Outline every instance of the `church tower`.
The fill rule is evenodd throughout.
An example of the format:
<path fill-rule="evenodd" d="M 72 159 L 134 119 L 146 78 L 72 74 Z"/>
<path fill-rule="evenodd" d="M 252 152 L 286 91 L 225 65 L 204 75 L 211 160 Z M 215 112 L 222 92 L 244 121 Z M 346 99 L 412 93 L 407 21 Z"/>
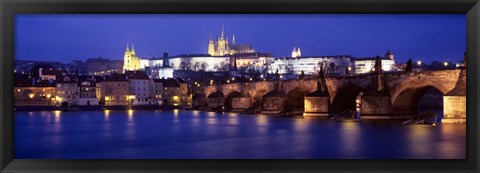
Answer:
<path fill-rule="evenodd" d="M 128 46 L 128 42 L 126 45 L 125 55 L 124 53 L 124 59 L 123 72 L 124 72 L 131 68 L 131 53 Z"/>
<path fill-rule="evenodd" d="M 212 56 L 216 56 L 215 47 L 214 41 L 213 40 L 211 35 L 208 48 L 208 54 L 210 54 Z"/>
<path fill-rule="evenodd" d="M 218 56 L 222 56 L 226 54 L 229 54 L 228 41 L 228 40 L 225 36 L 224 30 L 224 26 L 222 24 L 222 29 L 221 36 L 217 41 L 217 52 L 216 52 Z"/>
<path fill-rule="evenodd" d="M 292 53 L 292 57 L 294 58 L 298 56 L 297 50 L 296 47 L 294 47 Z"/>
<path fill-rule="evenodd" d="M 297 51 L 297 57 L 301 57 L 301 53 L 300 46 Z"/>
<path fill-rule="evenodd" d="M 127 44 L 126 50 L 124 56 L 124 60 L 123 71 L 130 71 L 139 70 L 140 68 L 140 60 L 135 54 L 134 46 L 132 43 L 132 48 L 133 49 L 129 50 L 128 43 Z"/>
<path fill-rule="evenodd" d="M 392 52 L 391 52 L 389 49 L 385 55 L 385 57 L 390 59 L 393 60 L 394 60 L 394 56 Z"/>

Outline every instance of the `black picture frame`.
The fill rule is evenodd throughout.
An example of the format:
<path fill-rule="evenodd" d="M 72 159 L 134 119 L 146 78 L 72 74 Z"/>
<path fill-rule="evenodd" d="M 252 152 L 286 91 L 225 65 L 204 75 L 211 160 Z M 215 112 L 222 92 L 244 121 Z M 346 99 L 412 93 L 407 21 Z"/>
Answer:
<path fill-rule="evenodd" d="M 479 116 L 479 91 L 480 37 L 480 5 L 478 0 L 314 0 L 310 1 L 302 0 L 247 0 L 243 1 L 229 0 L 154 0 L 150 1 L 120 0 L 116 1 L 106 0 L 45 0 L 41 1 L 27 0 L 0 0 L 1 19 L 0 66 L 0 124 L 0 171 L 7 172 L 95 172 L 103 171 L 124 172 L 258 172 L 374 172 L 479 172 Z M 393 14 L 397 13 L 408 14 L 425 14 L 429 13 L 440 14 L 444 13 L 465 14 L 467 23 L 467 137 L 467 159 L 463 160 L 26 160 L 13 158 L 13 92 L 14 18 L 15 14 L 78 14 L 76 13 L 93 14 L 151 14 L 164 13 L 187 14 L 205 13 L 218 14 L 222 13 L 237 14 L 285 14 L 346 13 L 353 14 L 378 13 Z"/>

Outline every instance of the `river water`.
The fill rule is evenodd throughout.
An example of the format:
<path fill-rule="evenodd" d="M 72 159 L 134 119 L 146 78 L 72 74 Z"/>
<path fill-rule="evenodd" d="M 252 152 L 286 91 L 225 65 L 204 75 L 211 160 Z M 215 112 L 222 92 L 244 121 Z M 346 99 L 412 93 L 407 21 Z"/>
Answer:
<path fill-rule="evenodd" d="M 402 125 L 401 121 L 363 120 L 359 122 L 347 121 L 340 122 L 322 118 L 278 117 L 232 113 L 220 113 L 176 110 L 170 111 L 148 111 L 133 110 L 129 111 L 95 111 L 73 112 L 48 111 L 38 112 L 15 112 L 14 141 L 14 158 L 19 159 L 251 159 L 414 159 L 466 159 L 466 124 L 411 125 Z"/>

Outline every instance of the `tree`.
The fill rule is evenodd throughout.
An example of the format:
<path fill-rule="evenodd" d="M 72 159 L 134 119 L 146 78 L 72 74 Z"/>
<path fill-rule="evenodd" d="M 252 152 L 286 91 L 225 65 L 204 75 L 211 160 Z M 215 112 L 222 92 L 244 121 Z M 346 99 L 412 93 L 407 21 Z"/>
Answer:
<path fill-rule="evenodd" d="M 206 62 L 202 62 L 200 65 L 200 70 L 202 71 L 206 71 L 207 67 L 208 69 L 208 64 Z"/>
<path fill-rule="evenodd" d="M 178 67 L 182 70 L 186 70 L 186 63 L 182 61 L 179 66 L 181 67 Z"/>

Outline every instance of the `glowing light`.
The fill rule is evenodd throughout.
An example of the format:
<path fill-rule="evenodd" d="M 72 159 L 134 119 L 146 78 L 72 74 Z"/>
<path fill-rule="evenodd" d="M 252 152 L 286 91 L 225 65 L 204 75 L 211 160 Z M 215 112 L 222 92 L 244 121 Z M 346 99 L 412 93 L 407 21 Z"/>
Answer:
<path fill-rule="evenodd" d="M 417 63 L 419 66 L 423 63 L 421 61 L 417 61 Z"/>
<path fill-rule="evenodd" d="M 230 83 L 230 80 L 227 80 L 227 83 Z"/>
<path fill-rule="evenodd" d="M 251 81 L 254 79 L 250 78 L 250 82 Z"/>
<path fill-rule="evenodd" d="M 348 67 L 348 71 L 351 71 L 352 68 L 350 67 Z"/>
<path fill-rule="evenodd" d="M 127 97 L 131 100 L 134 100 L 136 98 L 135 95 L 130 95 Z"/>
<path fill-rule="evenodd" d="M 51 94 L 47 94 L 46 98 L 47 96 L 47 98 L 51 98 Z"/>
<path fill-rule="evenodd" d="M 263 78 L 263 74 L 259 76 L 261 77 L 262 78 Z"/>
<path fill-rule="evenodd" d="M 179 110 L 177 109 L 175 109 L 173 110 L 174 116 L 178 116 L 179 112 Z"/>
<path fill-rule="evenodd" d="M 17 92 L 20 92 L 22 90 L 18 89 L 17 88 Z"/>
<path fill-rule="evenodd" d="M 108 117 L 110 112 L 111 111 L 107 109 L 105 110 L 104 111 L 105 116 L 107 116 Z"/>
<path fill-rule="evenodd" d="M 444 66 L 448 66 L 448 62 L 444 62 Z"/>
<path fill-rule="evenodd" d="M 34 94 L 29 94 L 29 98 L 33 98 L 34 96 Z"/>
<path fill-rule="evenodd" d="M 283 78 L 283 75 L 280 75 L 280 78 Z"/>
<path fill-rule="evenodd" d="M 108 96 L 106 96 L 105 99 L 107 101 L 109 101 L 110 100 Z"/>
<path fill-rule="evenodd" d="M 232 77 L 232 81 L 236 80 L 234 79 L 236 78 Z"/>

